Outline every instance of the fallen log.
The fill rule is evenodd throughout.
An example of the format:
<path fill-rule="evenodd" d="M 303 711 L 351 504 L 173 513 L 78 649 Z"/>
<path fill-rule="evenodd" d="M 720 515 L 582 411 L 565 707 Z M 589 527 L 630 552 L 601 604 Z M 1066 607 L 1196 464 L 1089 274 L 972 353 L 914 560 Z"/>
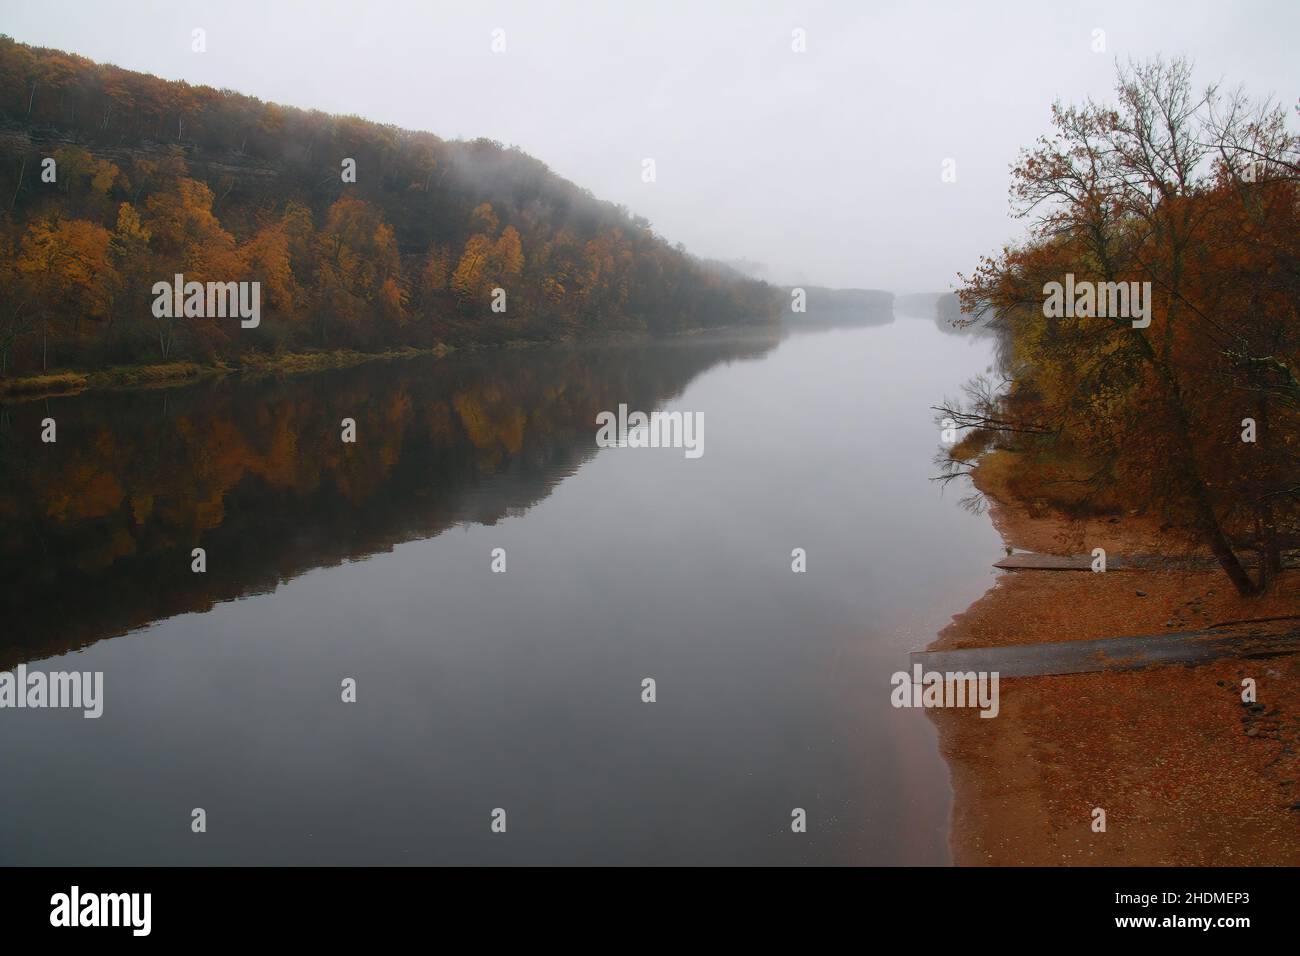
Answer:
<path fill-rule="evenodd" d="M 1164 634 L 1143 635 L 1023 645 L 917 652 L 911 653 L 911 661 L 926 670 L 945 672 L 995 672 L 1004 677 L 1041 676 L 1141 669 L 1146 667 L 1175 664 L 1189 665 L 1224 658 L 1257 659 L 1300 653 L 1300 628 L 1253 627 L 1228 631 L 1222 628 Z"/>

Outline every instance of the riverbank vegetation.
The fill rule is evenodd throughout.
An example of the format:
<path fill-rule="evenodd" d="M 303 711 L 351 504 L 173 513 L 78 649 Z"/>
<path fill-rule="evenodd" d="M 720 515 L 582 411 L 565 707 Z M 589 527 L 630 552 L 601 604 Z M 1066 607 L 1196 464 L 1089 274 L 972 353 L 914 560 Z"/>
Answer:
<path fill-rule="evenodd" d="M 1130 66 L 1120 71 L 1116 103 L 1053 107 L 1053 133 L 1023 152 L 1013 171 L 1012 204 L 1032 225 L 1028 239 L 983 260 L 959 291 L 967 318 L 988 320 L 1000 343 L 998 373 L 970 384 L 965 402 L 948 402 L 938 411 L 966 432 L 944 457 L 945 479 L 966 473 L 985 449 L 1015 453 L 998 461 L 1000 483 L 1026 498 L 1040 497 L 1073 512 L 1149 512 L 1190 531 L 1213 555 L 1240 595 L 1267 590 L 1300 523 L 1300 140 L 1287 130 L 1284 110 L 1238 93 L 1193 89 L 1190 65 L 1177 59 Z M 1082 295 L 1061 317 L 1047 317 L 1051 283 L 1105 291 L 1111 310 Z"/>

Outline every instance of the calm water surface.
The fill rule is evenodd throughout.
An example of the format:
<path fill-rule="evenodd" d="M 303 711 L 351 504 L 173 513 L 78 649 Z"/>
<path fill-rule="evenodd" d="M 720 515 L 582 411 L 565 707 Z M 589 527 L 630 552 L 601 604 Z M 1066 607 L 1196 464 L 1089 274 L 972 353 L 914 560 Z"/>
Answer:
<path fill-rule="evenodd" d="M 698 337 L 653 345 L 556 349 L 391 363 L 279 380 L 224 379 L 187 388 L 54 399 L 0 408 L 0 666 L 104 672 L 104 716 L 88 721 L 75 711 L 0 710 L 0 864 L 652 863 L 945 863 L 949 782 L 926 716 L 889 708 L 889 676 L 986 588 L 1001 544 L 992 527 L 930 481 L 938 438 L 930 407 L 990 362 L 988 344 L 902 317 L 887 325 L 786 336 Z M 704 413 L 704 455 L 695 461 L 672 449 L 595 448 L 595 415 L 618 406 Z M 58 444 L 41 445 L 39 421 L 57 419 Z M 339 442 L 341 418 L 357 419 L 357 444 Z M 793 807 L 807 809 L 809 833 L 789 832 Z M 191 548 L 207 549 L 207 574 L 190 572 Z M 192 808 L 207 810 L 208 833 L 190 832 Z M 506 549 L 507 573 L 490 573 L 491 549 Z M 807 549 L 808 573 L 790 572 L 794 547 Z M 343 678 L 356 678 L 358 702 L 339 701 Z M 641 702 L 642 678 L 657 680 L 657 703 Z M 507 834 L 489 831 L 496 807 L 507 810 Z"/>

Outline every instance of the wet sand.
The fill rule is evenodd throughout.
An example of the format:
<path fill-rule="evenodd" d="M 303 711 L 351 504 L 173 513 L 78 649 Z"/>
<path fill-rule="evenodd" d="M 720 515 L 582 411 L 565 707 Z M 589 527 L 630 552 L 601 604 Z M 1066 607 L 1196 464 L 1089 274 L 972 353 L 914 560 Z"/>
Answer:
<path fill-rule="evenodd" d="M 976 710 L 930 710 L 951 775 L 954 798 L 950 847 L 957 865 L 1300 865 L 1300 654 L 1261 660 L 1226 660 L 1192 666 L 1161 666 L 1133 672 L 1003 679 L 1000 715 L 982 720 Z M 1189 629 L 1230 620 L 1300 613 L 1300 571 L 1287 571 L 1264 598 L 1240 599 L 1221 572 L 1216 571 L 1010 572 L 939 635 L 929 650 L 1064 641 Z M 1065 554 L 1106 547 L 1108 554 L 1186 551 L 1190 546 L 1141 516 L 1074 522 L 1014 502 L 992 501 L 991 516 L 1010 548 Z M 1259 708 L 1242 703 L 1240 681 L 1255 678 Z M 1093 832 L 1093 809 L 1106 812 L 1106 832 Z"/>

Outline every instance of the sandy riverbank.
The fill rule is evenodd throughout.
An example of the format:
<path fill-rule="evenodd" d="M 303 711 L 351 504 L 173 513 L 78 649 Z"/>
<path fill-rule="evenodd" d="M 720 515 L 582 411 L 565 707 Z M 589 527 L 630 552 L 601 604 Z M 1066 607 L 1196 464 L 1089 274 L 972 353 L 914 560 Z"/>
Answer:
<path fill-rule="evenodd" d="M 1127 672 L 1002 680 L 1000 716 L 981 720 L 976 710 L 931 710 L 954 789 L 951 848 L 958 865 L 1217 865 L 1300 864 L 1300 655 L 1263 660 L 1236 660 Z M 1019 572 L 1003 574 L 993 588 L 947 627 L 929 649 L 1063 641 L 1160 632 L 1237 619 L 1300 613 L 1300 571 L 1285 572 L 1267 597 L 1241 600 L 1221 572 Z M 1109 554 L 1168 552 L 1180 544 L 1143 516 L 1071 522 L 1012 501 L 991 501 L 994 522 L 1010 548 L 1076 554 L 1104 546 Z M 1263 711 L 1252 714 L 1240 699 L 1240 680 L 1254 677 Z M 1095 834 L 1091 827 L 1093 807 L 1106 809 L 1107 831 Z"/>

